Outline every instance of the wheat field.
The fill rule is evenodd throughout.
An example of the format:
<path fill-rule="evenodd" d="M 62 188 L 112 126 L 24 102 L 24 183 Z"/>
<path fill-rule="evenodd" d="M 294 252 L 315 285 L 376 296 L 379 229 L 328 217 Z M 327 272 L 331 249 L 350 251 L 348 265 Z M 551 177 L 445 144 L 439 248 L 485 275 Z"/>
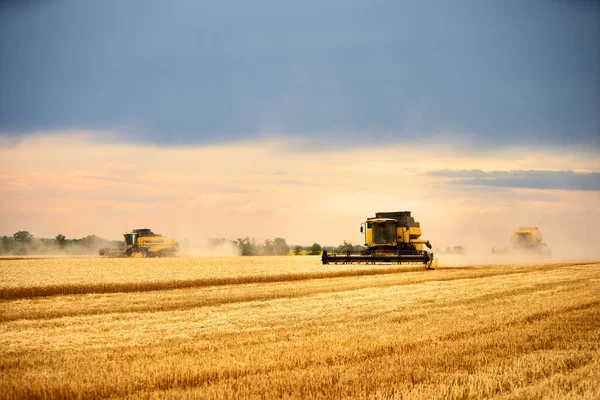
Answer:
<path fill-rule="evenodd" d="M 386 265 L 321 265 L 318 257 L 246 257 L 220 258 L 0 260 L 0 397 L 5 398 L 114 398 L 218 398 L 454 398 L 600 398 L 600 263 L 591 261 L 443 267 L 435 271 Z"/>

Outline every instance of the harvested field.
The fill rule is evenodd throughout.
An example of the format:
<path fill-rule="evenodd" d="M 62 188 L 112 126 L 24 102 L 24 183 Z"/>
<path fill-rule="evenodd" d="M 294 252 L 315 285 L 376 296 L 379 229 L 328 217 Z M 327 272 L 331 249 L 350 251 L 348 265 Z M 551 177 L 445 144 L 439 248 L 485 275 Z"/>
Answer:
<path fill-rule="evenodd" d="M 179 397 L 234 398 L 244 397 L 341 398 L 402 398 L 406 396 L 444 398 L 544 398 L 551 397 L 600 398 L 600 261 L 439 268 L 436 272 L 393 266 L 322 266 L 317 257 L 240 257 L 232 258 L 0 260 L 0 396 L 7 398 L 152 398 Z"/>

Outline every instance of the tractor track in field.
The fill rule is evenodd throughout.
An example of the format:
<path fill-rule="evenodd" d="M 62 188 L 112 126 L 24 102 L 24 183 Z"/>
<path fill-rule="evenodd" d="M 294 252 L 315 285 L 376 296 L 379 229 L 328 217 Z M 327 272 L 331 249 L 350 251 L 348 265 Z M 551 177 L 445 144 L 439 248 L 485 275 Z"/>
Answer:
<path fill-rule="evenodd" d="M 18 320 L 48 320 L 58 318 L 120 313 L 137 313 L 179 311 L 197 308 L 217 306 L 236 303 L 259 302 L 307 297 L 328 293 L 338 293 L 377 288 L 400 287 L 424 283 L 434 283 L 489 278 L 500 276 L 514 275 L 564 269 L 569 268 L 561 264 L 552 268 L 541 268 L 499 273 L 452 276 L 437 276 L 438 279 L 417 278 L 392 280 L 391 273 L 386 276 L 377 275 L 383 280 L 370 280 L 348 281 L 342 278 L 343 282 L 338 278 L 321 279 L 321 286 L 297 285 L 292 289 L 288 284 L 295 281 L 274 282 L 284 284 L 279 286 L 273 283 L 254 283 L 255 294 L 248 294 L 247 284 L 239 294 L 229 292 L 199 293 L 191 290 L 211 287 L 189 288 L 174 291 L 174 295 L 166 300 L 159 300 L 150 293 L 151 298 L 133 299 L 125 304 L 120 300 L 119 293 L 109 293 L 95 294 L 95 297 L 87 298 L 83 305 L 78 295 L 60 296 L 67 306 L 63 311 L 55 304 L 53 309 L 42 308 L 25 311 L 29 304 L 9 306 L 17 300 L 0 302 L 0 306 L 5 305 L 5 310 L 0 315 L 0 323 Z M 511 288 L 485 293 L 466 300 L 454 300 L 443 306 L 457 306 L 469 303 L 474 300 L 491 301 L 507 297 L 552 290 L 569 290 L 565 285 L 571 287 L 588 283 L 588 278 L 572 279 L 566 277 L 553 282 L 533 283 L 529 287 Z M 70 302 L 78 305 L 73 309 L 68 308 Z M 164 290 L 156 292 L 156 296 L 163 296 Z M 136 295 L 130 292 L 120 292 L 124 295 Z M 139 294 L 146 292 L 135 292 Z M 198 295 L 203 293 L 204 297 Z"/>
<path fill-rule="evenodd" d="M 0 288 L 0 301 L 40 297 L 87 294 L 129 293 L 209 287 L 265 283 L 276 283 L 308 280 L 383 275 L 422 271 L 422 267 L 405 267 L 381 268 L 303 273 L 295 273 L 271 275 L 253 275 L 238 277 L 205 278 L 186 280 L 118 283 L 77 284 L 71 284 L 25 287 L 8 287 Z M 474 279 L 490 276 L 498 276 L 519 273 L 528 273 L 565 267 L 593 265 L 597 263 L 587 262 L 579 262 L 577 263 L 566 263 L 502 266 L 504 265 L 482 266 L 450 267 L 441 268 L 437 271 L 423 271 L 424 276 L 406 280 L 404 284 L 411 284 L 429 281 L 440 281 L 469 278 Z M 440 271 L 467 271 L 473 273 L 468 276 L 439 276 Z M 499 267 L 501 270 L 492 270 Z M 434 279 L 428 279 L 433 275 Z"/>

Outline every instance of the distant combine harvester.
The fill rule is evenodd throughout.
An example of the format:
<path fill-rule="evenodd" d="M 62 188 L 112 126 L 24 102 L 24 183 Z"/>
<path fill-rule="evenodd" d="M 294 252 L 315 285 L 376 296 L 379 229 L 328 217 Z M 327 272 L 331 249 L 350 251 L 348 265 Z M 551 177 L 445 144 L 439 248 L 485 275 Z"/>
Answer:
<path fill-rule="evenodd" d="M 546 257 L 551 257 L 551 252 L 544 241 L 541 233 L 538 227 L 519 227 L 513 234 L 512 239 L 513 249 L 501 248 L 503 249 L 492 248 L 492 254 L 513 254 Z"/>
<path fill-rule="evenodd" d="M 107 257 L 130 257 L 134 258 L 153 257 L 162 257 L 175 255 L 178 250 L 178 245 L 174 239 L 158 234 L 153 233 L 150 229 L 145 228 L 143 229 L 137 229 L 123 234 L 124 238 L 124 247 L 120 248 L 103 248 L 99 250 L 99 255 Z"/>

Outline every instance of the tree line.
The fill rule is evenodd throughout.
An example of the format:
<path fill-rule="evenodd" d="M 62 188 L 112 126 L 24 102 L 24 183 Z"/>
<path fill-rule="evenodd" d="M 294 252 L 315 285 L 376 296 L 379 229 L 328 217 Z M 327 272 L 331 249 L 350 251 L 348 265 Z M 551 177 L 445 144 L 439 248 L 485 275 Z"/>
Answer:
<path fill-rule="evenodd" d="M 108 240 L 94 235 L 90 235 L 77 239 L 68 239 L 62 234 L 56 235 L 53 239 L 45 238 L 36 238 L 28 231 L 19 231 L 10 236 L 3 236 L 0 245 L 0 255 L 24 255 L 61 253 L 75 255 L 97 254 L 99 248 L 123 248 L 123 241 Z M 257 242 L 255 238 L 247 237 L 233 240 L 222 238 L 208 238 L 208 246 L 217 246 L 225 244 L 231 244 L 238 248 L 241 255 L 246 256 L 271 255 L 286 255 L 290 254 L 299 255 L 320 255 L 324 248 L 320 244 L 315 242 L 310 246 L 288 245 L 286 239 L 278 237 L 271 239 L 267 239 L 261 243 Z M 339 246 L 329 247 L 325 249 L 334 249 L 342 251 L 349 250 L 359 250 L 364 247 L 355 245 L 351 242 L 345 240 Z"/>
<path fill-rule="evenodd" d="M 0 245 L 0 254 L 7 255 L 49 254 L 58 253 L 77 255 L 96 254 L 101 247 L 118 247 L 123 245 L 121 241 L 115 241 L 104 239 L 95 235 L 90 235 L 77 239 L 67 239 L 65 235 L 61 234 L 56 235 L 53 239 L 45 238 L 36 238 L 28 231 L 19 231 L 10 236 L 3 236 Z"/>
<path fill-rule="evenodd" d="M 318 243 L 315 243 L 311 246 L 291 246 L 287 244 L 286 239 L 278 237 L 274 239 L 267 239 L 262 243 L 258 243 L 255 238 L 247 237 L 243 238 L 238 238 L 234 240 L 230 240 L 222 238 L 209 238 L 208 241 L 210 246 L 218 246 L 227 243 L 231 243 L 239 249 L 241 255 L 246 256 L 269 255 L 288 255 L 293 250 L 293 255 L 320 255 L 322 248 Z"/>

